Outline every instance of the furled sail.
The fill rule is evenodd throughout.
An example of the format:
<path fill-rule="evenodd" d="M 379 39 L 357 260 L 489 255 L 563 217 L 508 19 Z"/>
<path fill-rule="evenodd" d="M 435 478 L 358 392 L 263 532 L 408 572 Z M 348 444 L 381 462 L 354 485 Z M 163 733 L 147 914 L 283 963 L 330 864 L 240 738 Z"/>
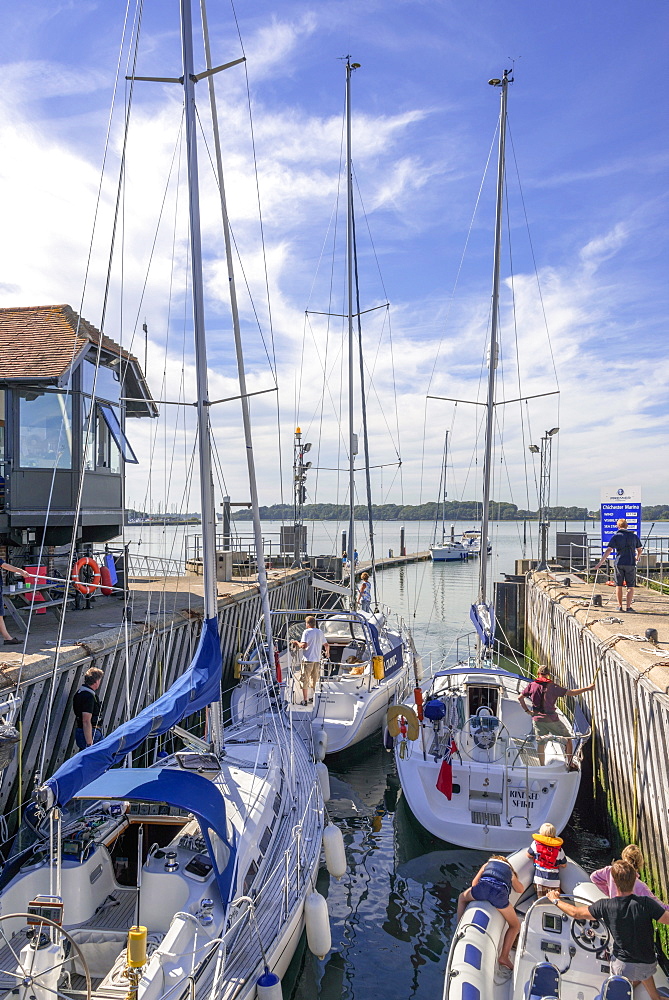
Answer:
<path fill-rule="evenodd" d="M 494 641 L 495 623 L 495 616 L 493 604 L 477 603 L 479 604 L 471 604 L 470 617 L 484 646 L 488 647 L 492 647 Z"/>
<path fill-rule="evenodd" d="M 83 788 L 107 771 L 144 742 L 148 737 L 160 735 L 185 718 L 219 699 L 222 662 L 217 619 L 213 617 L 204 621 L 199 643 L 191 664 L 163 695 L 98 743 L 78 753 L 63 764 L 45 783 L 46 797 L 62 807 Z"/>

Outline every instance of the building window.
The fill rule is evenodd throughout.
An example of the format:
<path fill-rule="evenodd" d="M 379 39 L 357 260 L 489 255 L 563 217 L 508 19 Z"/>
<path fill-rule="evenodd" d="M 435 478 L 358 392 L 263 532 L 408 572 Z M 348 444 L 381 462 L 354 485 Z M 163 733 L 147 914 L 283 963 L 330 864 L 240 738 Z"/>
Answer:
<path fill-rule="evenodd" d="M 82 391 L 88 395 L 93 395 L 93 388 L 95 384 L 95 398 L 99 400 L 106 400 L 118 404 L 120 400 L 121 386 L 119 375 L 116 368 L 109 367 L 103 363 L 98 367 L 96 381 L 95 376 L 96 365 L 95 364 L 96 352 L 93 352 L 90 357 L 84 358 L 84 363 L 81 367 L 82 377 Z"/>
<path fill-rule="evenodd" d="M 82 431 L 85 442 L 85 471 L 98 471 L 105 470 L 117 474 L 121 472 L 121 457 L 119 449 L 111 433 L 106 419 L 99 404 L 95 404 L 94 419 L 87 438 L 88 422 L 88 415 L 90 411 L 91 401 L 88 397 L 83 397 L 83 426 Z"/>
<path fill-rule="evenodd" d="M 72 397 L 67 394 L 24 389 L 19 391 L 19 464 L 21 468 L 60 469 L 72 469 Z"/>
<path fill-rule="evenodd" d="M 116 413 L 113 407 L 107 404 L 99 403 L 98 408 L 106 425 L 108 434 L 110 434 L 118 449 L 122 454 L 125 462 L 129 463 L 138 464 L 137 458 L 122 429 Z"/>

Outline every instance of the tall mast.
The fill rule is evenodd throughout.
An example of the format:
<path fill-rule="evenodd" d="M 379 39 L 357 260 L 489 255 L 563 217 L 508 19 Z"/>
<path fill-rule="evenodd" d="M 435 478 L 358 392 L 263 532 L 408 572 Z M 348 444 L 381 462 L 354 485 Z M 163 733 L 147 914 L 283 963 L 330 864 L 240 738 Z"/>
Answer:
<path fill-rule="evenodd" d="M 492 294 L 492 314 L 490 342 L 488 360 L 488 385 L 486 409 L 485 449 L 483 478 L 484 482 L 481 531 L 478 604 L 487 604 L 487 568 L 489 509 L 492 473 L 492 450 L 494 426 L 494 408 L 496 371 L 498 359 L 499 294 L 504 180 L 507 94 L 509 79 L 508 71 L 504 71 L 502 80 L 491 80 L 489 84 L 501 87 L 501 100 L 499 138 L 495 228 Z"/>
<path fill-rule="evenodd" d="M 189 204 L 192 292 L 197 392 L 197 420 L 199 439 L 199 464 L 203 547 L 204 619 L 216 618 L 218 609 L 215 558 L 215 531 L 216 527 L 210 441 L 210 424 L 206 342 L 205 337 L 198 171 L 195 106 L 191 7 L 190 0 L 181 0 L 183 75 Z M 222 744 L 222 731 L 220 701 L 210 705 L 210 731 L 215 750 L 220 751 Z"/>
<path fill-rule="evenodd" d="M 447 469 L 448 441 L 450 431 L 446 430 L 445 434 L 444 453 L 442 475 L 443 475 L 442 490 L 442 546 L 445 541 L 445 512 L 447 493 L 446 479 Z"/>
<path fill-rule="evenodd" d="M 234 270 L 232 244 L 225 192 L 220 140 L 213 76 L 209 74 L 208 81 L 212 117 L 217 173 L 220 196 L 231 312 L 237 365 L 249 484 L 260 597 L 267 641 L 270 667 L 274 666 L 274 649 L 267 579 L 262 537 L 249 404 L 247 389 Z M 200 1 L 207 72 L 212 69 L 205 0 Z"/>
<path fill-rule="evenodd" d="M 348 550 L 350 597 L 350 608 L 354 607 L 356 594 L 355 575 L 355 517 L 355 458 L 357 451 L 357 442 L 354 430 L 354 333 L 353 325 L 354 311 L 354 269 L 353 194 L 351 148 L 351 89 L 350 84 L 352 72 L 359 65 L 351 62 L 347 56 L 346 65 L 346 160 L 347 182 L 347 265 L 348 313 L 348 370 L 349 392 L 348 404 L 349 416 L 349 527 Z"/>

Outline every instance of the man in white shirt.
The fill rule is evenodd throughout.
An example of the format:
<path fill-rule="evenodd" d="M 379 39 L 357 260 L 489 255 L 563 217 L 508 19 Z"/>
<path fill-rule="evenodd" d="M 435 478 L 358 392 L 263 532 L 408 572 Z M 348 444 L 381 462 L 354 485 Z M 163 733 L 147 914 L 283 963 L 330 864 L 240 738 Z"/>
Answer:
<path fill-rule="evenodd" d="M 306 627 L 298 644 L 299 648 L 303 651 L 303 659 L 300 677 L 303 695 L 302 705 L 306 706 L 309 702 L 313 702 L 313 696 L 308 698 L 309 688 L 314 690 L 319 677 L 322 650 L 325 646 L 326 656 L 329 656 L 329 645 L 326 641 L 323 631 L 317 627 L 315 616 L 308 616 L 305 621 Z"/>

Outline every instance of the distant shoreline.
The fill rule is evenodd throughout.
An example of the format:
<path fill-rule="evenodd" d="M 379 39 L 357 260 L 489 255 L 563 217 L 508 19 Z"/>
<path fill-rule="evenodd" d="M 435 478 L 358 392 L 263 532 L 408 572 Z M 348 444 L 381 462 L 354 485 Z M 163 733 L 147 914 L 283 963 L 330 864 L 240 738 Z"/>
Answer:
<path fill-rule="evenodd" d="M 392 504 L 372 505 L 372 516 L 375 521 L 434 521 L 442 519 L 441 504 L 431 502 L 419 505 L 398 505 Z M 302 520 L 307 521 L 348 521 L 350 515 L 348 506 L 331 504 L 305 504 L 302 509 Z M 491 521 L 514 521 L 537 520 L 539 511 L 524 510 L 511 503 L 491 503 L 489 516 Z M 585 508 L 556 506 L 547 509 L 546 515 L 549 521 L 591 521 L 599 524 L 600 511 L 589 511 Z M 446 503 L 443 516 L 444 521 L 481 521 L 481 504 L 474 502 L 453 502 Z M 292 505 L 277 504 L 260 507 L 260 520 L 293 522 L 294 510 Z M 642 507 L 642 518 L 644 522 L 669 521 L 669 505 Z M 356 521 L 368 520 L 368 511 L 365 505 L 355 505 L 354 516 Z M 251 511 L 244 510 L 232 514 L 233 521 L 248 521 L 252 519 Z"/>

